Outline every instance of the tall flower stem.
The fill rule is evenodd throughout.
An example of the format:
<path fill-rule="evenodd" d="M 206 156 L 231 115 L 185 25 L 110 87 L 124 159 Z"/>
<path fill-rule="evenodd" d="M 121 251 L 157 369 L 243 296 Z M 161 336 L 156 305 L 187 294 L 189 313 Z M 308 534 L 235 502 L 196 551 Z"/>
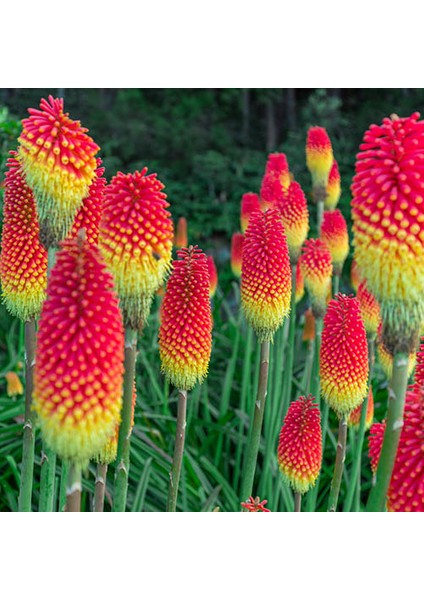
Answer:
<path fill-rule="evenodd" d="M 369 398 L 368 392 L 362 405 L 359 429 L 356 447 L 356 452 L 351 474 L 351 476 L 344 506 L 344 512 L 350 512 L 354 496 L 355 489 L 358 488 L 360 492 L 360 473 L 362 449 L 365 435 L 365 427 Z M 374 360 L 374 348 L 375 342 L 373 337 L 368 336 L 369 375 L 368 388 L 371 386 Z"/>
<path fill-rule="evenodd" d="M 386 425 L 381 452 L 375 479 L 375 485 L 372 489 L 365 509 L 369 512 L 382 512 L 385 508 L 386 497 L 395 461 L 398 446 L 403 424 L 403 416 L 408 377 L 408 354 L 399 352 L 394 354 L 393 365 L 393 371 L 388 394 L 388 407 Z"/>
<path fill-rule="evenodd" d="M 301 512 L 301 505 L 302 495 L 298 492 L 297 491 L 294 495 L 294 512 Z"/>
<path fill-rule="evenodd" d="M 113 512 L 125 512 L 128 486 L 128 481 L 130 462 L 130 445 L 132 413 L 133 389 L 135 377 L 135 373 L 137 337 L 137 331 L 126 327 L 125 336 L 124 376 L 123 389 L 123 402 L 119 432 L 115 476 L 115 485 L 113 507 Z"/>
<path fill-rule="evenodd" d="M 169 473 L 170 479 L 168 491 L 167 512 L 175 512 L 176 510 L 179 483 L 183 456 L 185 438 L 186 420 L 187 396 L 187 391 L 183 390 L 179 390 L 178 396 L 177 424 L 175 445 L 171 472 Z"/>
<path fill-rule="evenodd" d="M 23 432 L 23 448 L 20 491 L 19 495 L 18 506 L 20 512 L 31 512 L 32 502 L 32 494 L 34 463 L 34 457 L 35 437 L 31 406 L 32 401 L 33 379 L 33 373 L 35 362 L 36 332 L 35 319 L 33 318 L 25 323 L 25 420 Z"/>
<path fill-rule="evenodd" d="M 81 474 L 81 468 L 75 464 L 71 463 L 69 468 L 67 489 L 66 490 L 66 512 L 80 512 L 81 496 L 82 489 Z"/>
<path fill-rule="evenodd" d="M 339 293 L 340 279 L 340 275 L 336 274 L 334 274 L 333 277 L 333 297 L 337 295 Z"/>
<path fill-rule="evenodd" d="M 96 471 L 95 487 L 94 498 L 94 507 L 93 505 L 94 512 L 103 512 L 104 508 L 104 503 L 108 465 L 103 463 L 98 463 Z"/>
<path fill-rule="evenodd" d="M 347 428 L 347 418 L 346 415 L 340 418 L 335 467 L 329 495 L 328 512 L 335 512 L 337 507 L 337 503 L 339 495 L 344 466 L 346 450 Z"/>
<path fill-rule="evenodd" d="M 58 512 L 64 512 L 66 508 L 66 492 L 68 479 L 69 469 L 69 462 L 62 460 L 61 469 L 61 473 L 59 493 L 59 501 Z"/>
<path fill-rule="evenodd" d="M 267 391 L 270 351 L 270 341 L 261 342 L 260 370 L 253 422 L 252 423 L 247 448 L 247 454 L 241 490 L 241 498 L 243 501 L 252 495 L 253 484 L 259 448 Z"/>

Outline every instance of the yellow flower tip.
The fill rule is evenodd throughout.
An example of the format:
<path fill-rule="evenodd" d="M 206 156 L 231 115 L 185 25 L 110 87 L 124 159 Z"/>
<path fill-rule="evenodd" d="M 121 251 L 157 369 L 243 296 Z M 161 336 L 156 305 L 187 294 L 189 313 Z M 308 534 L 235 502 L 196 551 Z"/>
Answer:
<path fill-rule="evenodd" d="M 9 371 L 5 375 L 6 380 L 7 384 L 7 396 L 23 395 L 24 391 L 22 384 L 19 377 L 16 372 Z"/>

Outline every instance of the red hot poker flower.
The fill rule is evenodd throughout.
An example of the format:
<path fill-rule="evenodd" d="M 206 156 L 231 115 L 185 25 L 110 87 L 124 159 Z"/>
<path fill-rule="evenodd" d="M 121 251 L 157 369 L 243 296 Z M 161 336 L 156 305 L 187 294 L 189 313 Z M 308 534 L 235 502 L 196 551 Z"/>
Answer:
<path fill-rule="evenodd" d="M 98 167 L 95 172 L 95 177 L 89 188 L 89 194 L 83 201 L 75 217 L 70 236 L 75 237 L 81 228 L 85 229 L 87 240 L 89 243 L 97 245 L 99 236 L 99 226 L 102 213 L 106 180 L 103 176 L 105 168 L 101 167 L 102 161 L 98 157 L 97 162 Z"/>
<path fill-rule="evenodd" d="M 332 147 L 330 139 L 325 128 L 316 126 L 309 129 L 307 134 L 306 149 L 306 163 L 311 175 L 314 187 L 326 189 L 331 168 L 334 160 Z"/>
<path fill-rule="evenodd" d="M 122 318 L 113 286 L 113 280 L 97 249 L 79 236 L 78 239 L 69 239 L 63 242 L 48 282 L 47 299 L 44 303 L 40 320 L 37 343 L 37 358 L 34 377 L 34 408 L 38 414 L 43 436 L 49 447 L 64 459 L 85 466 L 92 457 L 100 452 L 113 433 L 119 421 L 122 397 L 124 346 L 124 336 Z"/>
<path fill-rule="evenodd" d="M 178 389 L 187 391 L 192 389 L 197 382 L 202 382 L 207 374 L 211 351 L 212 335 L 212 320 L 209 296 L 210 282 L 207 259 L 199 248 L 191 246 L 187 249 L 182 249 L 177 252 L 178 260 L 173 261 L 173 270 L 168 281 L 161 309 L 161 321 L 159 333 L 159 346 L 162 371 L 170 382 Z"/>
<path fill-rule="evenodd" d="M 268 504 L 266 499 L 261 501 L 259 497 L 253 498 L 251 495 L 246 502 L 241 502 L 241 506 L 249 512 L 271 512 L 270 509 L 266 508 L 264 504 Z"/>
<path fill-rule="evenodd" d="M 285 230 L 290 257 L 292 264 L 297 262 L 302 246 L 306 239 L 309 229 L 309 215 L 307 205 L 307 201 L 301 187 L 298 183 L 293 181 L 289 185 L 288 189 L 281 194 L 277 199 L 277 207 L 280 211 Z"/>
<path fill-rule="evenodd" d="M 337 205 L 341 195 L 341 183 L 339 170 L 337 161 L 334 159 L 329 175 L 324 204 L 325 210 L 334 210 Z"/>
<path fill-rule="evenodd" d="M 321 468 L 322 452 L 322 436 L 320 420 L 320 413 L 318 407 L 314 402 L 314 396 L 302 397 L 292 402 L 289 407 L 279 436 L 278 459 L 280 471 L 291 486 L 294 491 L 302 494 L 307 492 L 315 484 Z"/>
<path fill-rule="evenodd" d="M 358 287 L 357 298 L 360 306 L 361 314 L 364 324 L 367 333 L 376 336 L 378 328 L 381 321 L 380 310 L 380 306 L 375 297 L 371 294 L 367 288 L 366 282 L 362 281 Z"/>
<path fill-rule="evenodd" d="M 268 157 L 265 170 L 266 173 L 272 173 L 276 179 L 278 179 L 283 189 L 287 190 L 289 186 L 291 181 L 288 163 L 286 155 L 283 153 L 270 153 Z"/>
<path fill-rule="evenodd" d="M 329 303 L 324 319 L 320 357 L 320 373 L 322 394 L 329 405 L 340 417 L 346 416 L 360 404 L 368 391 L 368 347 L 365 329 L 360 312 L 359 302 L 354 298 L 340 293 Z"/>
<path fill-rule="evenodd" d="M 255 331 L 260 342 L 272 340 L 274 334 L 290 311 L 291 285 L 291 271 L 288 250 L 282 222 L 278 211 L 274 209 L 269 209 L 265 212 L 256 211 L 251 215 L 248 227 L 246 231 L 243 246 L 241 289 L 241 297 L 242 307 L 247 320 Z"/>
<path fill-rule="evenodd" d="M 321 239 L 310 239 L 305 242 L 303 252 L 299 260 L 301 270 L 304 280 L 306 288 L 311 297 L 312 306 L 315 316 L 320 317 L 325 313 L 328 290 L 331 285 L 332 267 L 332 259 L 331 254 L 326 244 Z"/>
<path fill-rule="evenodd" d="M 45 297 L 47 281 L 47 253 L 39 240 L 39 227 L 34 198 L 31 190 L 25 182 L 20 164 L 15 152 L 11 152 L 11 156 L 7 162 L 8 170 L 6 174 L 3 213 L 3 225 L 1 247 L 0 270 L 3 300 L 11 314 L 18 316 L 21 320 L 26 321 L 39 315 Z"/>
<path fill-rule="evenodd" d="M 415 377 L 414 382 L 416 387 L 420 388 L 424 388 L 424 337 L 421 337 L 421 342 L 419 350 L 416 356 L 416 366 Z"/>
<path fill-rule="evenodd" d="M 187 221 L 185 217 L 180 217 L 178 220 L 177 225 L 174 242 L 175 247 L 178 249 L 182 248 L 187 247 L 188 243 L 187 225 Z"/>
<path fill-rule="evenodd" d="M 242 252 L 244 237 L 244 235 L 240 233 L 233 233 L 231 241 L 231 268 L 233 273 L 235 277 L 239 278 L 241 277 L 242 263 Z"/>
<path fill-rule="evenodd" d="M 337 209 L 333 211 L 324 211 L 321 229 L 321 239 L 328 247 L 332 257 L 334 273 L 339 276 L 341 275 L 342 269 L 349 252 L 349 239 L 346 221 L 340 211 Z"/>
<path fill-rule="evenodd" d="M 249 221 L 250 216 L 253 211 L 260 210 L 260 203 L 258 195 L 249 191 L 248 193 L 243 194 L 241 202 L 241 230 L 243 234 L 246 231 Z"/>
<path fill-rule="evenodd" d="M 215 295 L 218 283 L 218 275 L 214 259 L 212 255 L 208 255 L 207 258 L 208 268 L 210 283 L 209 294 L 211 298 Z"/>

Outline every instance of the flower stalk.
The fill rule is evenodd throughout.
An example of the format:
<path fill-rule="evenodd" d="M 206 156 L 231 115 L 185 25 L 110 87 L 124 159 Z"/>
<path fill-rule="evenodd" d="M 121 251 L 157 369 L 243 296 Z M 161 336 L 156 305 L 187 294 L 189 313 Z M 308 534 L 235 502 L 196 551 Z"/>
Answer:
<path fill-rule="evenodd" d="M 96 471 L 95 487 L 94 498 L 94 503 L 93 508 L 94 512 L 104 512 L 104 501 L 106 488 L 106 484 L 108 465 L 103 463 L 98 463 Z"/>
<path fill-rule="evenodd" d="M 347 428 L 347 418 L 344 414 L 339 421 L 339 427 L 337 449 L 335 467 L 329 495 L 328 512 L 336 512 L 344 466 L 346 450 Z"/>
<path fill-rule="evenodd" d="M 80 512 L 81 496 L 82 489 L 81 472 L 81 468 L 77 465 L 75 463 L 71 463 L 69 468 L 67 489 L 66 490 L 66 505 L 65 512 Z"/>
<path fill-rule="evenodd" d="M 178 390 L 178 400 L 177 421 L 176 438 L 173 459 L 171 472 L 169 474 L 170 479 L 168 491 L 167 512 L 175 512 L 176 508 L 180 476 L 184 449 L 186 422 L 187 400 L 187 391 L 183 390 Z"/>

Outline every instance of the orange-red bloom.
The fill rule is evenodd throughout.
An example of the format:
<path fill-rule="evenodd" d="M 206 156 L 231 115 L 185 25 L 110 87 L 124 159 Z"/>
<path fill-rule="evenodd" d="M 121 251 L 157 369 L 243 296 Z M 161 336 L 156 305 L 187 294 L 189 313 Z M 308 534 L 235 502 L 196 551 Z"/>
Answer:
<path fill-rule="evenodd" d="M 13 371 L 10 371 L 5 374 L 7 385 L 7 395 L 9 396 L 22 395 L 24 392 L 23 386 L 17 373 Z"/>
<path fill-rule="evenodd" d="M 207 258 L 209 277 L 210 283 L 209 294 L 211 298 L 215 295 L 218 283 L 218 275 L 215 262 L 213 256 L 209 255 L 208 254 Z"/>
<path fill-rule="evenodd" d="M 209 296 L 210 282 L 207 259 L 200 249 L 191 246 L 187 249 L 182 249 L 177 252 L 179 260 L 173 261 L 173 270 L 168 281 L 162 304 L 161 317 L 161 323 L 159 333 L 159 346 L 162 371 L 170 382 L 177 388 L 181 390 L 191 390 L 197 382 L 202 382 L 207 374 L 211 351 L 212 335 L 212 320 Z"/>
<path fill-rule="evenodd" d="M 77 210 L 83 199 L 89 194 L 89 187 L 95 177 L 96 161 L 95 156 L 99 148 L 87 134 L 87 129 L 81 126 L 80 122 L 69 119 L 69 113 L 64 113 L 64 99 L 55 99 L 50 95 L 48 100 L 42 99 L 40 103 L 40 109 L 28 109 L 30 116 L 22 121 L 23 129 L 20 138 L 19 155 L 27 183 L 34 192 L 41 227 L 47 221 L 53 245 L 66 236 L 70 229 Z"/>
<path fill-rule="evenodd" d="M 188 246 L 187 221 L 185 217 L 180 217 L 178 220 L 176 230 L 174 242 L 175 248 L 180 249 Z"/>
<path fill-rule="evenodd" d="M 291 288 L 291 271 L 288 250 L 283 226 L 279 212 L 273 208 L 264 212 L 256 211 L 252 213 L 245 235 L 243 246 L 241 289 L 241 297 L 242 307 L 247 321 L 254 329 L 260 341 L 271 341 L 275 332 L 281 325 L 290 310 Z"/>
<path fill-rule="evenodd" d="M 419 112 L 405 118 L 385 118 L 380 126 L 372 125 L 365 135 L 358 154 L 352 186 L 352 210 L 355 257 L 369 289 L 381 304 L 382 314 L 385 324 L 390 321 L 394 336 L 410 338 L 419 328 L 424 319 L 424 235 L 422 231 L 424 216 L 423 190 L 424 186 L 424 121 L 419 121 Z"/>
<path fill-rule="evenodd" d="M 328 180 L 326 191 L 326 195 L 324 203 L 325 210 L 331 210 L 335 209 L 337 205 L 341 195 L 341 183 L 339 170 L 337 161 L 334 159 L 329 175 Z"/>
<path fill-rule="evenodd" d="M 280 198 L 288 189 L 291 181 L 287 160 L 285 154 L 281 153 L 275 153 L 268 156 L 265 172 L 261 183 L 260 196 L 260 201 L 262 210 L 273 207 L 275 208 Z"/>
<path fill-rule="evenodd" d="M 309 229 L 309 216 L 306 198 L 300 185 L 296 182 L 291 182 L 287 190 L 280 194 L 276 201 L 277 207 L 280 211 L 285 231 L 291 262 L 293 263 L 297 262 L 302 246 L 306 239 Z"/>
<path fill-rule="evenodd" d="M 310 239 L 305 242 L 302 254 L 299 261 L 306 288 L 311 297 L 312 307 L 316 316 L 321 316 L 324 314 L 327 302 L 327 297 L 329 286 L 331 286 L 332 266 L 332 258 L 329 250 L 326 244 L 320 239 Z"/>
<path fill-rule="evenodd" d="M 368 385 L 368 347 L 365 329 L 360 312 L 359 302 L 355 298 L 346 296 L 340 293 L 329 303 L 324 319 L 320 357 L 320 366 L 321 388 L 322 394 L 329 405 L 340 417 L 346 416 L 360 404 L 367 393 Z"/>
<path fill-rule="evenodd" d="M 308 397 L 301 396 L 298 400 L 292 402 L 289 407 L 279 436 L 278 455 L 279 469 L 294 491 L 302 494 L 307 492 L 315 484 L 321 468 L 322 454 L 322 436 L 320 420 L 320 412 L 313 396 L 309 395 Z"/>
<path fill-rule="evenodd" d="M 34 408 L 38 414 L 43 436 L 48 445 L 63 458 L 84 466 L 90 458 L 99 453 L 113 433 L 120 418 L 123 379 L 124 335 L 122 318 L 113 286 L 113 280 L 98 250 L 80 237 L 76 239 L 68 239 L 63 242 L 48 282 L 47 295 L 40 318 L 37 342 L 37 357 L 34 376 Z"/>
<path fill-rule="evenodd" d="M 373 397 L 372 388 L 369 388 L 367 410 L 365 420 L 365 430 L 368 430 L 371 426 L 373 421 L 374 413 L 374 401 Z M 350 413 L 347 420 L 347 424 L 354 429 L 359 429 L 363 402 L 359 406 Z"/>
<path fill-rule="evenodd" d="M 45 296 L 47 281 L 47 253 L 39 240 L 39 227 L 34 198 L 30 188 L 26 185 L 16 153 L 12 151 L 12 155 L 7 162 L 8 170 L 6 174 L 3 213 L 3 225 L 1 246 L 0 271 L 3 299 L 9 311 L 24 321 L 28 320 L 39 315 Z"/>
<path fill-rule="evenodd" d="M 249 191 L 248 193 L 243 194 L 241 202 L 241 230 L 243 234 L 246 231 L 249 221 L 250 216 L 253 211 L 260 210 L 260 203 L 258 195 Z"/>
<path fill-rule="evenodd" d="M 387 509 L 392 512 L 424 512 L 424 390 L 420 388 L 410 388 L 406 394 L 403 424 L 394 466 L 387 496 Z M 369 452 L 372 469 L 376 473 L 384 436 L 385 424 L 374 424 L 371 429 L 369 441 Z"/>
<path fill-rule="evenodd" d="M 241 506 L 249 512 L 272 512 L 267 507 L 266 509 L 265 504 L 267 504 L 267 499 L 261 501 L 259 497 L 254 497 L 250 496 L 246 502 L 241 502 Z"/>
<path fill-rule="evenodd" d="M 424 387 L 424 337 L 421 337 L 420 347 L 417 353 L 416 358 L 415 383 L 415 385 L 420 388 Z"/>
<path fill-rule="evenodd" d="M 306 149 L 306 162 L 312 178 L 313 186 L 319 188 L 324 188 L 324 192 L 327 187 L 330 171 L 334 160 L 332 147 L 330 139 L 324 127 L 310 127 L 307 134 Z"/>
<path fill-rule="evenodd" d="M 152 300 L 157 289 L 163 284 L 170 267 L 172 258 L 173 224 L 166 199 L 166 194 L 161 191 L 164 187 L 155 174 L 146 175 L 148 168 L 128 174 L 117 173 L 106 187 L 104 207 L 100 224 L 99 245 L 109 268 L 114 276 L 115 284 L 124 318 L 124 325 L 135 329 L 141 329 L 145 323 L 149 314 Z"/>
<path fill-rule="evenodd" d="M 328 247 L 332 256 L 333 268 L 335 274 L 340 276 L 342 271 L 343 265 L 349 253 L 349 239 L 346 222 L 340 210 L 337 209 L 332 211 L 324 211 L 321 229 L 321 239 Z"/>
<path fill-rule="evenodd" d="M 297 303 L 303 298 L 304 294 L 304 281 L 300 265 L 298 260 L 295 269 L 296 267 L 296 274 L 295 283 L 296 287 L 295 292 L 295 303 Z"/>
<path fill-rule="evenodd" d="M 283 189 L 287 190 L 290 184 L 291 180 L 287 158 L 284 153 L 272 153 L 268 155 L 265 171 L 267 173 L 272 173 L 276 179 L 278 179 Z"/>
<path fill-rule="evenodd" d="M 378 302 L 368 289 L 365 280 L 358 286 L 357 297 L 360 306 L 361 314 L 367 334 L 368 333 L 376 336 L 381 319 L 380 312 L 380 306 Z"/>
<path fill-rule="evenodd" d="M 244 239 L 244 235 L 241 233 L 233 233 L 231 241 L 231 268 L 234 276 L 239 278 L 241 277 L 242 263 L 242 252 Z"/>
<path fill-rule="evenodd" d="M 75 237 L 81 228 L 85 229 L 87 241 L 92 244 L 97 245 L 99 236 L 99 226 L 102 213 L 106 180 L 103 176 L 105 168 L 101 166 L 102 162 L 100 158 L 97 159 L 97 168 L 95 172 L 95 177 L 90 186 L 88 196 L 83 201 L 75 217 L 70 236 Z"/>

